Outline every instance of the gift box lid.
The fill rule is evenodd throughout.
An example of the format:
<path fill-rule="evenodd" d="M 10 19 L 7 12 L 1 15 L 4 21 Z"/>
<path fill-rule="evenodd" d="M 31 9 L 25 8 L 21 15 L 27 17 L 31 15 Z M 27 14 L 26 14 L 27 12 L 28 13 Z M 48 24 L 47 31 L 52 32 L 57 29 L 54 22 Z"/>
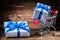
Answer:
<path fill-rule="evenodd" d="M 51 6 L 45 4 L 39 3 L 38 2 L 35 8 L 42 8 L 48 10 L 52 9 L 51 8 Z"/>

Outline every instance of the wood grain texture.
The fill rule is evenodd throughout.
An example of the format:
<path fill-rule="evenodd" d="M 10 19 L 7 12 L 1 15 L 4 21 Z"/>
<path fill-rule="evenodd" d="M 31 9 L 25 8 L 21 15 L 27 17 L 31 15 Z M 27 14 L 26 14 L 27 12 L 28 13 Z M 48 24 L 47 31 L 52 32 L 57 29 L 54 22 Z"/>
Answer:
<path fill-rule="evenodd" d="M 32 33 L 30 37 L 26 37 L 16 38 L 7 38 L 4 36 L 1 37 L 1 40 L 60 40 L 60 32 L 56 32 L 55 35 L 56 36 L 50 36 L 49 34 L 45 34 L 42 36 L 37 35 L 33 34 Z"/>

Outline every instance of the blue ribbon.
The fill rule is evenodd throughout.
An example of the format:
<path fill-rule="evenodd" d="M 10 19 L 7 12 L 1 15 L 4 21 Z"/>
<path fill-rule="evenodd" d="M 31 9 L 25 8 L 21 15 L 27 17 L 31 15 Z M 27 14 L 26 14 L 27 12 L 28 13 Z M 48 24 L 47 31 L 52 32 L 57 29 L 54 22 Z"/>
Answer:
<path fill-rule="evenodd" d="M 40 3 L 37 5 L 36 5 L 35 9 L 40 8 L 45 9 L 48 13 L 50 9 L 47 4 L 46 7 L 44 4 Z"/>
<path fill-rule="evenodd" d="M 41 9 L 38 19 L 41 19 L 42 14 L 43 12 L 42 13 L 43 9 Z"/>
<path fill-rule="evenodd" d="M 41 8 L 41 9 L 38 19 L 42 19 L 41 18 L 43 11 L 44 10 L 46 10 L 48 13 L 50 9 L 48 6 L 49 5 L 43 5 L 45 4 L 38 3 L 38 5 L 36 5 L 35 9 Z"/>
<path fill-rule="evenodd" d="M 18 24 L 16 20 L 16 27 L 18 31 L 17 30 L 17 34 L 18 36 L 16 37 L 20 37 L 20 27 L 19 29 Z"/>
<path fill-rule="evenodd" d="M 16 22 L 14 23 L 10 21 L 6 27 L 4 28 L 10 28 L 5 32 L 8 33 L 10 31 L 12 31 L 16 29 L 17 27 L 18 33 L 17 31 L 17 36 L 20 37 L 20 28 L 25 30 L 29 32 L 30 32 L 30 30 L 25 28 L 29 26 L 24 24 L 27 24 L 24 22 L 19 23 L 19 24 Z"/>
<path fill-rule="evenodd" d="M 20 27 L 20 28 L 25 30 L 29 32 L 30 32 L 30 30 L 25 28 L 29 26 L 24 24 L 26 24 L 26 23 L 22 21 L 21 24 L 20 22 L 18 27 Z"/>

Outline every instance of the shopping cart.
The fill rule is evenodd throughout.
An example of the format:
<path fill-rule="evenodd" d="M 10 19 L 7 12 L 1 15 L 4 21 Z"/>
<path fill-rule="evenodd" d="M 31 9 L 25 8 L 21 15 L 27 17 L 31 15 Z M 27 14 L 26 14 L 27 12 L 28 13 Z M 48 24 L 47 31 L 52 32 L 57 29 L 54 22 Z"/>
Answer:
<path fill-rule="evenodd" d="M 47 32 L 48 33 L 54 36 L 56 31 L 55 25 L 56 23 L 56 19 L 58 11 L 49 11 L 51 12 L 48 17 L 44 19 L 45 21 L 44 23 L 43 20 L 38 19 L 39 24 L 37 25 L 42 28 L 40 29 L 42 30 L 37 30 L 36 33 L 42 36 L 43 34 Z M 53 30 L 51 30 L 52 27 Z"/>

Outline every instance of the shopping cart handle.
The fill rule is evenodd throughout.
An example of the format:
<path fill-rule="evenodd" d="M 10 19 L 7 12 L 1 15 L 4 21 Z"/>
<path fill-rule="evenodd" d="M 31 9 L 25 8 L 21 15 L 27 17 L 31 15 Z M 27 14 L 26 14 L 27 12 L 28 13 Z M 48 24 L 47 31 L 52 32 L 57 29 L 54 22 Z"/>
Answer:
<path fill-rule="evenodd" d="M 49 11 L 55 13 L 53 14 L 58 14 L 58 10 L 51 10 Z"/>
<path fill-rule="evenodd" d="M 46 18 L 47 19 L 57 18 L 55 17 L 57 16 L 54 16 Z"/>

